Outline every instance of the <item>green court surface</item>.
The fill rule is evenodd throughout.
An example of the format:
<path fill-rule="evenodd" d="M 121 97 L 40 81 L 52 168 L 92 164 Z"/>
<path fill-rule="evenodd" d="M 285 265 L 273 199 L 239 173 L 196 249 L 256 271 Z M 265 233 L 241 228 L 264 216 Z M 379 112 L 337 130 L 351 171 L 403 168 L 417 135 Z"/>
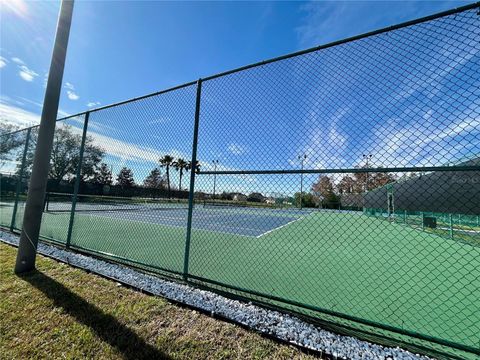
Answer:
<path fill-rule="evenodd" d="M 289 224 L 257 237 L 192 229 L 189 269 L 190 274 L 234 286 L 307 304 L 472 347 L 477 349 L 480 339 L 480 248 L 406 226 L 356 213 L 324 212 L 312 212 Z M 71 245 L 108 255 L 113 255 L 147 265 L 179 272 L 183 270 L 186 228 L 78 213 L 75 217 Z M 41 235 L 62 242 L 66 242 L 69 214 L 54 214 L 44 213 Z M 9 221 L 10 207 L 2 207 L 1 222 Z"/>

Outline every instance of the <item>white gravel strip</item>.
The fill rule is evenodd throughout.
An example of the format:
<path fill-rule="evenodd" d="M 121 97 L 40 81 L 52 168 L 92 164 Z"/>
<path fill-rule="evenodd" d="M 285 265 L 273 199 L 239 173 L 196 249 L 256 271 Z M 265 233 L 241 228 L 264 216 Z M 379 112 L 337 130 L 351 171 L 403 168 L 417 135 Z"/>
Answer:
<path fill-rule="evenodd" d="M 233 321 L 247 326 L 252 329 L 278 338 L 285 341 L 341 359 L 364 360 L 368 359 L 389 360 L 396 359 L 400 360 L 427 359 L 431 358 L 414 354 L 400 348 L 391 348 L 382 346 L 348 336 L 337 335 L 292 316 L 275 311 L 265 309 L 252 304 L 229 299 L 209 291 L 200 290 L 186 285 L 164 280 L 158 277 L 146 274 L 126 266 L 111 263 L 42 243 L 39 243 L 38 253 L 48 256 L 98 274 L 115 279 L 121 282 L 144 291 L 209 312 L 213 315 L 217 314 Z M 18 245 L 19 237 L 15 235 L 0 229 L 0 240 L 9 244 Z"/>

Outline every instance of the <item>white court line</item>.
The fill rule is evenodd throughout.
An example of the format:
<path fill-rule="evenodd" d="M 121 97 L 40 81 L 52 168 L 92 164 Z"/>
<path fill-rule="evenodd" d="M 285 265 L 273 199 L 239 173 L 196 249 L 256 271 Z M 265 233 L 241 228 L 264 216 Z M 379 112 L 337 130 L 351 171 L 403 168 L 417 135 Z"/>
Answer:
<path fill-rule="evenodd" d="M 297 219 L 295 219 L 291 221 L 276 228 L 270 230 L 262 234 L 255 237 L 257 239 L 272 232 L 282 228 L 304 218 L 305 217 L 300 217 Z"/>
<path fill-rule="evenodd" d="M 152 226 L 158 225 L 176 228 L 186 229 L 186 225 L 177 225 L 154 222 L 138 220 L 125 218 L 112 217 L 104 215 L 93 215 L 95 216 L 84 214 L 79 214 L 80 216 L 96 217 L 111 219 L 118 220 L 123 220 L 131 222 L 138 223 L 146 224 Z M 193 230 L 210 232 L 213 233 L 222 233 L 237 236 L 252 238 L 254 236 L 241 234 L 225 231 L 219 231 L 215 230 L 198 228 L 192 227 Z M 238 227 L 232 226 L 224 225 L 224 227 L 236 228 Z M 254 229 L 248 229 L 251 230 L 256 230 Z"/>
<path fill-rule="evenodd" d="M 305 217 L 306 216 L 302 216 L 278 227 L 270 230 L 257 236 L 251 235 L 239 234 L 235 232 L 228 231 L 228 229 L 236 229 L 239 227 L 234 225 L 220 224 L 212 224 L 224 229 L 224 231 L 214 230 L 210 229 L 194 228 L 196 230 L 212 232 L 217 233 L 222 233 L 239 236 L 246 237 L 252 237 L 259 238 L 267 234 L 284 227 L 288 225 Z M 157 222 L 145 221 L 133 219 L 122 217 L 112 216 L 97 214 L 81 214 L 81 216 L 91 216 L 98 217 L 121 220 L 127 220 L 133 222 L 148 224 L 153 225 L 160 225 L 177 228 L 184 228 L 184 225 L 180 225 L 166 224 Z M 149 218 L 161 220 L 184 220 L 184 218 L 170 217 L 158 217 L 153 215 Z M 261 229 L 256 228 L 242 227 L 244 230 L 256 232 Z M 105 211 L 105 213 L 118 213 L 115 211 Z"/>

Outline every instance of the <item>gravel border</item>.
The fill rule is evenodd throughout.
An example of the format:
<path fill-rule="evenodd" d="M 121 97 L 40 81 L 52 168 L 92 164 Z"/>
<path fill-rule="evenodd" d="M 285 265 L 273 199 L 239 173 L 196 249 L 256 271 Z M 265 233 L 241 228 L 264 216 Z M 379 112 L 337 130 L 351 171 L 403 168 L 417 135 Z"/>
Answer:
<path fill-rule="evenodd" d="M 212 315 L 217 315 L 267 335 L 275 337 L 282 341 L 335 358 L 358 360 L 372 359 L 379 360 L 406 360 L 433 359 L 428 357 L 415 354 L 399 348 L 386 347 L 365 341 L 349 336 L 338 335 L 315 326 L 293 316 L 270 310 L 252 304 L 229 299 L 209 291 L 202 290 L 162 279 L 122 265 L 111 263 L 46 244 L 40 243 L 38 249 L 39 253 L 94 273 L 113 279 L 137 289 L 181 303 Z M 0 229 L 0 240 L 11 245 L 18 246 L 19 236 Z"/>

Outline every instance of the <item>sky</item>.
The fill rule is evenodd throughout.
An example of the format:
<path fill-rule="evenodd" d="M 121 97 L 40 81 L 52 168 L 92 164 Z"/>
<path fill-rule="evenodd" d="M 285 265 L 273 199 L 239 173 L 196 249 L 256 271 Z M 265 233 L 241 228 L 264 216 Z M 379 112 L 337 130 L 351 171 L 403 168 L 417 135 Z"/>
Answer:
<path fill-rule="evenodd" d="M 290 169 L 299 167 L 298 155 L 307 154 L 306 168 L 340 168 L 360 165 L 363 153 L 375 153 L 375 166 L 435 165 L 478 152 L 479 103 L 474 99 L 478 78 L 469 74 L 479 69 L 479 46 L 459 48 L 442 46 L 446 34 L 439 34 L 431 43 L 424 38 L 408 43 L 398 40 L 396 60 L 385 60 L 384 51 L 392 51 L 392 41 L 372 40 L 368 43 L 336 48 L 311 55 L 204 83 L 202 91 L 202 106 L 198 156 L 207 171 L 213 169 L 212 159 L 219 159 L 219 170 L 264 169 Z M 60 117 L 154 92 L 234 68 L 468 4 L 462 1 L 371 2 L 189 2 L 84 1 L 76 0 L 59 109 Z M 88 131 L 108 154 L 106 158 L 117 172 L 122 165 L 131 167 L 139 183 L 163 153 L 190 158 L 195 96 L 195 86 L 190 87 L 133 105 L 92 114 Z M 60 2 L 44 1 L 0 0 L 0 114 L 2 121 L 15 123 L 22 127 L 37 123 L 41 110 Z M 292 192 L 297 186 L 297 179 L 262 176 L 219 177 L 219 189 L 230 191 Z M 452 86 L 465 83 L 460 101 L 452 96 Z M 430 52 L 431 58 L 421 57 L 404 66 L 402 61 Z M 385 74 L 376 74 L 377 68 L 398 79 L 385 81 Z M 211 178 L 198 184 L 206 190 L 211 187 Z M 69 122 L 79 132 L 82 119 Z M 431 124 L 442 107 L 449 110 Z M 447 104 L 439 102 L 440 95 L 453 101 Z M 428 73 L 428 66 L 433 66 L 438 72 Z M 418 139 L 419 132 L 432 141 Z M 389 107 L 395 97 L 400 104 Z M 428 84 L 422 88 L 419 78 Z"/>

